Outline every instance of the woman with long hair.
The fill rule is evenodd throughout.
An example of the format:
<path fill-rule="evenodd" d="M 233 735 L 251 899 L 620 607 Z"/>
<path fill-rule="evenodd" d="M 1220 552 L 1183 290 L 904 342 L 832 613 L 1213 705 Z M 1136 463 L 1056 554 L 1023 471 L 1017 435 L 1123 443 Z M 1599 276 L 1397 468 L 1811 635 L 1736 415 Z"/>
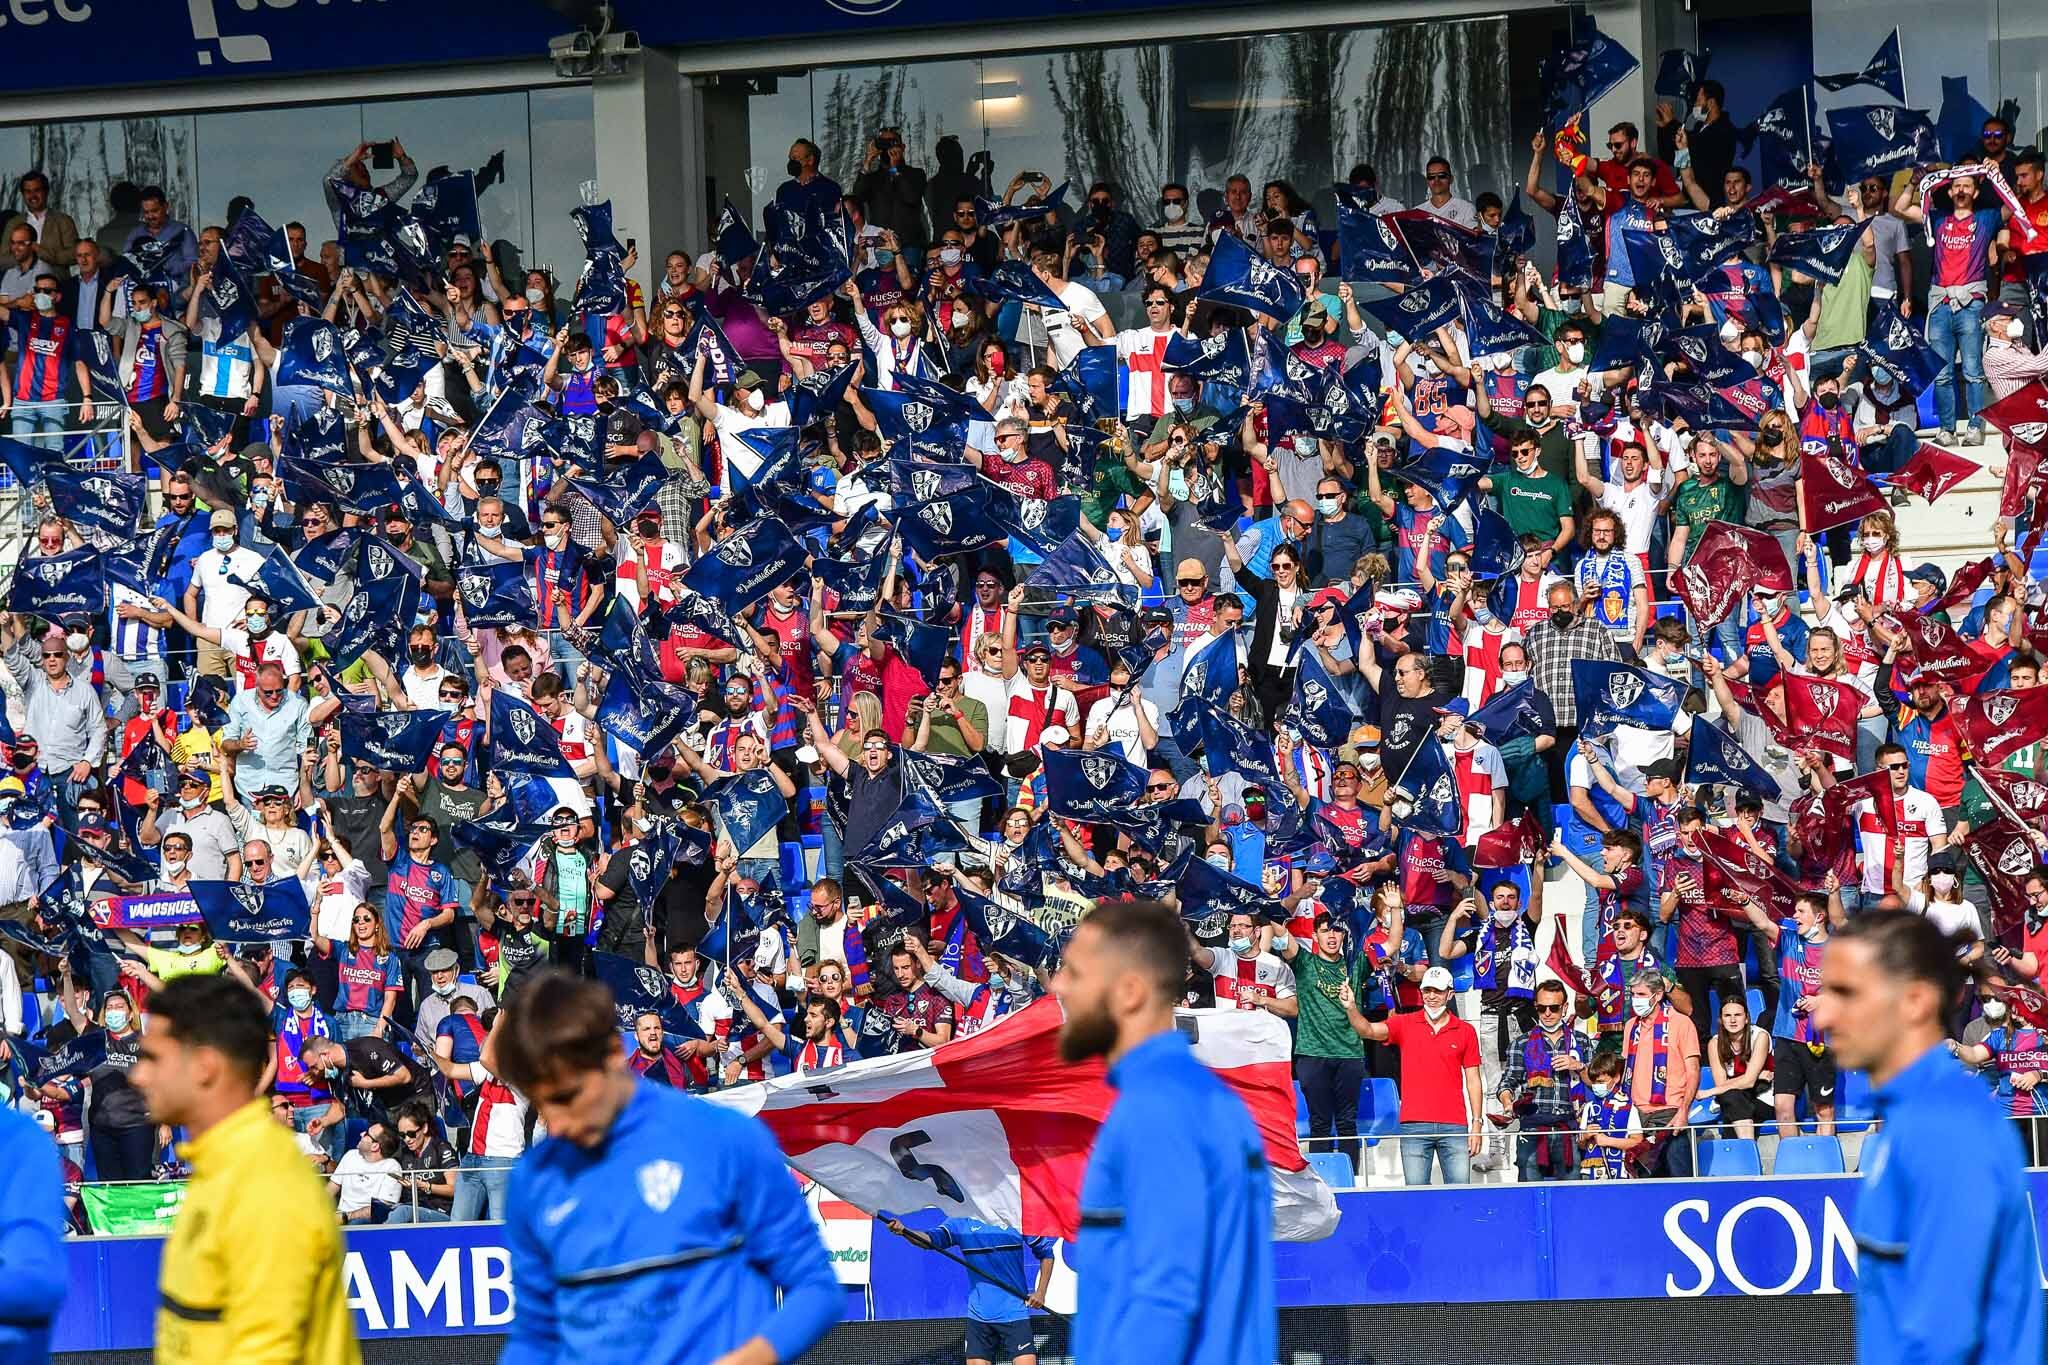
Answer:
<path fill-rule="evenodd" d="M 403 988 L 404 975 L 388 937 L 383 915 L 372 907 L 359 901 L 350 909 L 350 932 L 337 955 L 335 942 L 316 931 L 313 942 L 315 951 L 322 959 L 336 958 L 339 984 L 331 1018 L 334 1038 L 342 1042 L 365 1036 L 389 1037 L 393 1014 Z M 338 850 L 329 850 L 330 861 L 338 855 Z"/>
<path fill-rule="evenodd" d="M 1232 536 L 1222 538 L 1224 551 L 1239 584 L 1255 598 L 1254 627 L 1247 657 L 1248 669 L 1261 710 L 1268 722 L 1278 717 L 1290 701 L 1296 673 L 1293 650 L 1303 626 L 1315 629 L 1305 610 L 1310 595 L 1300 554 L 1291 544 L 1282 544 L 1272 552 L 1267 577 L 1249 569 Z"/>
<path fill-rule="evenodd" d="M 140 1058 L 141 1026 L 134 996 L 123 989 L 106 993 L 100 1000 L 96 1029 L 105 1035 L 106 1060 L 82 1078 L 61 1079 L 43 1086 L 45 1098 L 58 1102 L 75 1102 L 86 1096 L 86 1133 L 98 1182 L 138 1182 L 152 1179 L 157 1150 L 166 1134 L 150 1119 L 144 1095 L 129 1082 L 129 1073 Z"/>
<path fill-rule="evenodd" d="M 1754 1139 L 1758 1120 L 1773 1115 L 1771 1094 L 1772 1042 L 1769 1032 L 1753 1024 L 1745 999 L 1732 995 L 1720 1004 L 1718 1029 L 1707 1046 L 1713 1084 L 1701 1092 L 1701 1097 L 1715 1097 L 1722 1122 L 1742 1139 Z"/>

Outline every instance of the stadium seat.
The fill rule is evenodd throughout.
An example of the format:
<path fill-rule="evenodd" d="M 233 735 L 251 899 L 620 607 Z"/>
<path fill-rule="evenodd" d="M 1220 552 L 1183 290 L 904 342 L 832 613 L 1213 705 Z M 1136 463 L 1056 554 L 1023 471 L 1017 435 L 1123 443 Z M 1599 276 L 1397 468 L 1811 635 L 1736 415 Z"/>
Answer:
<path fill-rule="evenodd" d="M 1778 1145 L 1772 1173 L 1777 1176 L 1825 1174 L 1841 1174 L 1846 1170 L 1842 1148 L 1837 1137 L 1806 1135 L 1782 1139 Z"/>
<path fill-rule="evenodd" d="M 1698 1159 L 1699 1173 L 1704 1176 L 1760 1176 L 1762 1172 L 1760 1156 L 1756 1141 L 1749 1139 L 1706 1140 L 1698 1144 Z"/>
<path fill-rule="evenodd" d="M 1341 1152 L 1316 1151 L 1307 1156 L 1310 1167 L 1332 1190 L 1347 1190 L 1355 1187 L 1356 1179 L 1350 1160 Z"/>
<path fill-rule="evenodd" d="M 1873 1126 L 1875 1110 L 1871 1095 L 1871 1087 L 1867 1073 L 1859 1070 L 1842 1069 L 1838 1075 L 1836 1124 L 1838 1133 L 1865 1132 Z"/>
<path fill-rule="evenodd" d="M 1296 1132 L 1298 1138 L 1306 1138 L 1310 1130 L 1309 1113 L 1305 1097 L 1297 1083 L 1292 1087 L 1296 1103 L 1295 1108 Z"/>
<path fill-rule="evenodd" d="M 1760 989 L 1756 987 L 1749 987 L 1746 992 L 1745 997 L 1751 1017 L 1751 1022 L 1769 1029 L 1769 1022 L 1762 1019 L 1763 1003 L 1764 998 Z"/>
<path fill-rule="evenodd" d="M 1368 1079 L 1367 1091 L 1370 1096 L 1370 1107 L 1365 1103 L 1366 1095 L 1362 1094 L 1358 1120 L 1360 1135 L 1376 1138 L 1399 1135 L 1399 1097 L 1397 1085 L 1391 1078 L 1372 1077 Z"/>
<path fill-rule="evenodd" d="M 1705 1097 L 1695 1101 L 1688 1112 L 1688 1125 L 1697 1128 L 1719 1124 L 1719 1111 L 1717 1101 L 1712 1097 Z"/>

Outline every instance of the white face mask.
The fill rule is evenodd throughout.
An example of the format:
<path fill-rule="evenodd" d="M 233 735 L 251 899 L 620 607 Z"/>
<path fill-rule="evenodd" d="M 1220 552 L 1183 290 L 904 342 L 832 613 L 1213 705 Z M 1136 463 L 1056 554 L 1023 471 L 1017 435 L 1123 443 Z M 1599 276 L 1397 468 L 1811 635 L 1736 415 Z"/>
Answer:
<path fill-rule="evenodd" d="M 543 539 L 548 549 L 558 551 L 563 548 L 566 538 L 561 532 L 545 533 Z"/>
<path fill-rule="evenodd" d="M 138 302 L 132 306 L 131 311 L 135 320 L 140 323 L 147 323 L 152 319 L 154 312 L 154 305 Z"/>
<path fill-rule="evenodd" d="M 56 296 L 47 292 L 39 291 L 33 295 L 34 306 L 37 312 L 48 313 L 54 312 L 56 305 Z"/>
<path fill-rule="evenodd" d="M 890 324 L 890 330 L 893 336 L 899 339 L 908 337 L 913 330 L 911 322 L 906 319 L 898 319 Z"/>
<path fill-rule="evenodd" d="M 1493 920 L 1497 926 L 1504 927 L 1511 926 L 1519 916 L 1519 911 L 1512 909 L 1496 909 L 1493 913 Z"/>
<path fill-rule="evenodd" d="M 1636 1018 L 1647 1018 L 1653 1011 L 1655 1007 L 1655 999 L 1631 996 L 1631 1009 Z"/>
<path fill-rule="evenodd" d="M 1340 508 L 1340 498 L 1324 497 L 1317 500 L 1317 510 L 1325 516 L 1334 516 Z"/>
<path fill-rule="evenodd" d="M 530 305 L 537 307 L 541 305 L 545 298 L 545 290 L 538 288 L 528 288 L 523 295 Z"/>
<path fill-rule="evenodd" d="M 1955 874 L 1947 872 L 1938 872 L 1931 875 L 1930 880 L 1931 889 L 1937 894 L 1946 895 L 1952 892 L 1958 883 Z"/>
<path fill-rule="evenodd" d="M 1179 202 L 1171 202 L 1163 204 L 1163 217 L 1170 222 L 1180 222 L 1186 215 L 1186 204 Z"/>
<path fill-rule="evenodd" d="M 161 867 L 165 876 L 174 877 L 182 873 L 186 866 L 186 861 L 181 859 L 164 858 L 161 862 Z"/>
<path fill-rule="evenodd" d="M 1432 1006 L 1424 1004 L 1424 1012 L 1428 1020 L 1433 1023 L 1443 1018 L 1448 1009 L 1448 1003 Z"/>
<path fill-rule="evenodd" d="M 1995 1000 L 1985 1001 L 1982 1010 L 1983 1017 L 1988 1021 L 1995 1023 L 2003 1020 L 2008 1015 L 2008 1007 L 2003 1001 Z"/>
<path fill-rule="evenodd" d="M 1611 1095 L 1614 1088 L 1611 1082 L 1594 1082 L 1590 1086 L 1591 1093 L 1598 1098 L 1604 1099 Z"/>
<path fill-rule="evenodd" d="M 1253 944 L 1251 939 L 1246 937 L 1236 937 L 1229 940 L 1229 947 L 1235 953 L 1241 956 L 1249 956 L 1252 951 Z"/>
<path fill-rule="evenodd" d="M 940 261 L 943 265 L 950 267 L 959 264 L 962 258 L 962 250 L 957 247 L 948 246 L 941 248 L 938 254 Z"/>
<path fill-rule="evenodd" d="M 1873 555 L 1883 554 L 1887 547 L 1885 539 L 1882 535 L 1866 535 L 1861 538 L 1861 546 L 1865 553 Z"/>
<path fill-rule="evenodd" d="M 1527 681 L 1531 675 L 1525 671 L 1503 671 L 1500 676 L 1501 683 L 1505 687 L 1511 688 Z"/>
<path fill-rule="evenodd" d="M 1574 365 L 1584 364 L 1586 357 L 1586 346 L 1582 343 L 1574 342 L 1566 345 L 1563 349 L 1563 353 L 1568 362 Z"/>
<path fill-rule="evenodd" d="M 65 641 L 68 648 L 74 652 L 84 651 L 90 643 L 90 637 L 86 634 L 74 631 L 66 634 Z"/>
<path fill-rule="evenodd" d="M 108 1031 L 117 1033 L 125 1030 L 129 1022 L 129 1016 L 126 1010 L 108 1010 L 104 1016 L 104 1026 Z"/>

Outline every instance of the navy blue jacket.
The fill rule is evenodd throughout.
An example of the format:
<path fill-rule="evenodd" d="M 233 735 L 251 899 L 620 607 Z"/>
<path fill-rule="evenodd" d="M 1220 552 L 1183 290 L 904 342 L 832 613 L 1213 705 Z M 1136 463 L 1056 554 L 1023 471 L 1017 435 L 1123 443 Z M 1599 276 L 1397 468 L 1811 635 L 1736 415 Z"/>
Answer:
<path fill-rule="evenodd" d="M 1272 1185 L 1261 1139 L 1244 1104 L 1215 1073 L 1196 1059 L 1185 1035 L 1171 1030 L 1132 1048 L 1107 1074 L 1119 1097 L 1099 1132 L 1084 1177 L 1076 1254 L 1079 1294 L 1073 1338 L 1075 1359 L 1085 1365 L 1144 1361 L 1151 1365 L 1270 1365 L 1277 1352 L 1277 1332 L 1272 1245 Z"/>
<path fill-rule="evenodd" d="M 756 1335 L 766 1336 L 782 1361 L 800 1358 L 839 1319 L 845 1299 L 815 1225 L 768 1129 L 758 1120 L 642 1080 L 597 1150 L 550 1138 L 529 1152 L 511 1174 L 506 1227 L 518 1310 L 501 1361 L 515 1365 L 712 1361 Z"/>
<path fill-rule="evenodd" d="M 52 1325 L 68 1292 L 68 1267 L 63 1243 L 65 1216 L 61 1171 L 55 1143 L 31 1118 L 16 1109 L 0 1106 L 0 1360 L 28 1365 L 50 1359 Z"/>
<path fill-rule="evenodd" d="M 1858 1249 L 1857 1356 L 1864 1363 L 2034 1361 L 2043 1360 L 2044 1320 L 2039 1263 L 2019 1136 L 1978 1079 L 1969 1075 L 1944 1047 L 1937 1044 L 1872 1096 L 1882 1125 L 1864 1144 L 1853 1228 Z"/>

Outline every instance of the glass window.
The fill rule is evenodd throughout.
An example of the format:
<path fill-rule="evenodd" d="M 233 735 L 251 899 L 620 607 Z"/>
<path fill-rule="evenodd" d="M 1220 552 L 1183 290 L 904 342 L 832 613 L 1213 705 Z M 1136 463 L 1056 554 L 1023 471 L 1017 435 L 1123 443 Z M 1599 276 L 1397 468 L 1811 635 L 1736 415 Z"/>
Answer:
<path fill-rule="evenodd" d="M 39 167 L 52 179 L 52 205 L 70 214 L 82 232 L 124 240 L 137 221 L 133 210 L 117 217 L 109 193 L 122 180 L 138 187 L 155 183 L 165 189 L 173 216 L 196 226 L 197 187 L 194 120 L 187 116 L 31 126 L 0 130 L 0 174 L 4 174 L 5 203 L 15 202 L 14 180 L 25 170 Z"/>
<path fill-rule="evenodd" d="M 531 258 L 547 264 L 570 286 L 583 263 L 583 249 L 568 213 L 580 204 L 577 186 L 597 176 L 592 94 L 588 87 L 544 87 L 528 92 L 527 136 L 530 147 L 525 180 L 519 188 L 530 207 L 532 230 L 519 238 Z M 506 235 L 496 226 L 495 209 L 485 206 L 484 229 L 493 236 Z M 494 188 L 485 199 L 499 192 Z"/>

